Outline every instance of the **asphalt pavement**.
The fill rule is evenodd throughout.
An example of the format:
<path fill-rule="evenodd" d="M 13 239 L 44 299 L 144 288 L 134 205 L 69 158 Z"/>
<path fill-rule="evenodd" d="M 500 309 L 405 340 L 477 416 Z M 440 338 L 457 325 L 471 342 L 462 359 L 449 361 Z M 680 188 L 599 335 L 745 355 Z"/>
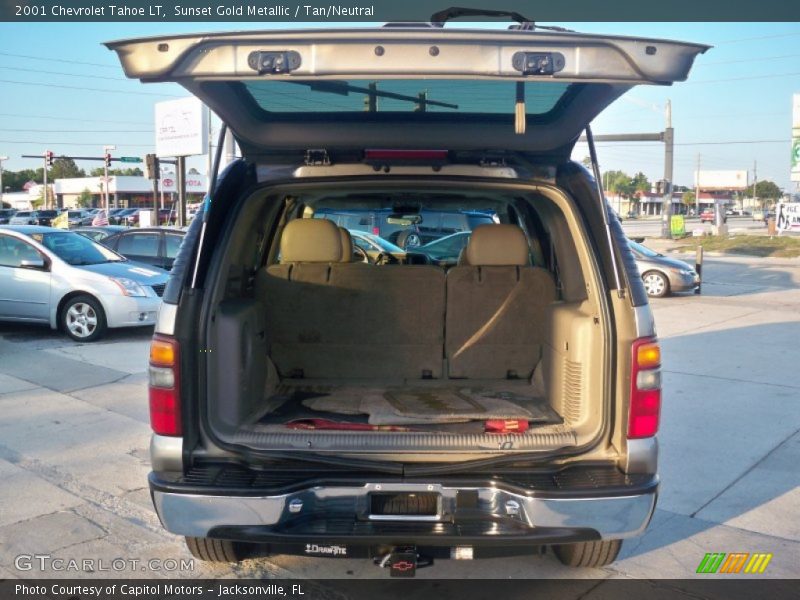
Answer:
<path fill-rule="evenodd" d="M 664 355 L 664 402 L 660 435 L 662 487 L 655 518 L 643 537 L 625 542 L 619 561 L 604 569 L 576 570 L 562 566 L 551 554 L 469 561 L 438 561 L 433 568 L 420 570 L 417 578 L 691 578 L 706 552 L 766 552 L 774 555 L 763 577 L 797 578 L 800 574 L 800 380 L 797 375 L 797 348 L 800 332 L 800 259 L 710 258 L 705 261 L 703 295 L 686 294 L 652 302 Z M 122 570 L 60 571 L 31 565 L 18 557 L 43 554 L 67 559 L 189 559 L 182 540 L 162 530 L 152 509 L 146 484 L 149 430 L 146 394 L 146 361 L 150 330 L 112 331 L 104 341 L 83 346 L 45 328 L 0 323 L 0 578 L 85 577 L 163 577 L 382 578 L 388 575 L 366 560 L 282 556 L 249 560 L 239 566 L 206 566 L 196 560 L 192 568 L 142 570 L 142 562 Z M 601 598 L 603 586 L 575 581 L 575 598 Z"/>

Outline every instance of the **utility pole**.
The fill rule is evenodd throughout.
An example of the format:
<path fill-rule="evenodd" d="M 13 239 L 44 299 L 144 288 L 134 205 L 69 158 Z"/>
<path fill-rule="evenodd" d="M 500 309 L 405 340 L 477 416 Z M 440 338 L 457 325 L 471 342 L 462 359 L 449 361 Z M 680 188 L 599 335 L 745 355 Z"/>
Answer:
<path fill-rule="evenodd" d="M 700 197 L 699 199 L 700 191 L 700 180 L 701 160 L 701 156 L 698 152 L 697 159 L 697 171 L 696 175 L 695 196 L 695 215 L 699 217 L 700 213 Z"/>
<path fill-rule="evenodd" d="M 671 238 L 671 226 L 670 222 L 672 213 L 672 192 L 673 170 L 674 157 L 673 153 L 674 135 L 671 118 L 671 101 L 667 99 L 665 110 L 666 125 L 664 133 L 665 155 L 664 177 L 665 181 L 665 186 L 662 208 L 662 223 L 661 238 Z"/>
<path fill-rule="evenodd" d="M 116 145 L 103 145 L 104 159 L 104 206 L 107 216 L 109 209 L 109 182 L 108 169 L 110 161 L 110 156 L 109 152 L 116 149 Z"/>
<path fill-rule="evenodd" d="M 43 165 L 43 184 L 44 188 L 43 195 L 43 206 L 46 211 L 49 208 L 48 203 L 48 186 L 47 175 L 48 159 L 49 151 L 46 151 L 45 153 Z"/>
<path fill-rule="evenodd" d="M 753 210 L 756 210 L 756 208 L 761 208 L 759 204 L 757 207 L 756 187 L 757 181 L 757 161 L 754 161 L 754 171 L 753 194 Z"/>
<path fill-rule="evenodd" d="M 176 159 L 176 173 L 178 197 L 177 224 L 181 227 L 185 225 L 186 219 L 186 185 L 185 162 L 185 156 L 178 156 Z"/>

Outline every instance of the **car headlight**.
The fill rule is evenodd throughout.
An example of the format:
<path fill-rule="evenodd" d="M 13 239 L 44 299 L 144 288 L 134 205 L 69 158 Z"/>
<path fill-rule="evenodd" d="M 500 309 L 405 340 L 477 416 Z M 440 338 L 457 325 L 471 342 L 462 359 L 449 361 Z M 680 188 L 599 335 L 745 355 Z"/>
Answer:
<path fill-rule="evenodd" d="M 126 278 L 120 278 L 110 277 L 109 279 L 118 286 L 123 295 L 134 297 L 142 297 L 146 296 L 146 292 L 142 286 L 133 280 Z"/>
<path fill-rule="evenodd" d="M 679 270 L 679 274 L 680 274 L 684 276 L 695 276 L 696 274 L 694 270 Z"/>

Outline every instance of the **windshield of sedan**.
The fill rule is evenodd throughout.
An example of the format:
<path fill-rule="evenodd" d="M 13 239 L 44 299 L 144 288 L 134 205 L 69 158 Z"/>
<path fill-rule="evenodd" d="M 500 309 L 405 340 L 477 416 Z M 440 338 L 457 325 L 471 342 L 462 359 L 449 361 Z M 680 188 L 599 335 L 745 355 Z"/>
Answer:
<path fill-rule="evenodd" d="M 361 231 L 355 232 L 351 231 L 354 242 L 358 243 L 358 237 L 362 237 L 378 247 L 383 251 L 395 254 L 403 254 L 406 252 L 396 245 L 376 235 Z"/>
<path fill-rule="evenodd" d="M 629 240 L 629 244 L 632 249 L 636 252 L 642 255 L 650 258 L 654 258 L 662 255 L 661 254 L 633 241 Z"/>
<path fill-rule="evenodd" d="M 117 262 L 125 260 L 122 256 L 103 246 L 96 243 L 88 238 L 76 233 L 63 231 L 64 232 L 40 233 L 32 234 L 31 237 L 69 264 L 75 266 L 90 265 L 111 262 Z"/>

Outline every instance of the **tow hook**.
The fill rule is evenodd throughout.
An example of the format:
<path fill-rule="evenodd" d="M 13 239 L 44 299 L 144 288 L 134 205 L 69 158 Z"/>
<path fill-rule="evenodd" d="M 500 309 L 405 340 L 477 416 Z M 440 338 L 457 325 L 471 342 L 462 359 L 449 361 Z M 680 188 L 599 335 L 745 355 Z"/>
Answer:
<path fill-rule="evenodd" d="M 420 556 L 414 546 L 394 548 L 391 552 L 382 556 L 378 556 L 374 558 L 375 564 L 382 568 L 389 568 L 391 577 L 414 577 L 418 568 L 428 567 L 433 565 L 433 558 L 425 557 Z"/>

